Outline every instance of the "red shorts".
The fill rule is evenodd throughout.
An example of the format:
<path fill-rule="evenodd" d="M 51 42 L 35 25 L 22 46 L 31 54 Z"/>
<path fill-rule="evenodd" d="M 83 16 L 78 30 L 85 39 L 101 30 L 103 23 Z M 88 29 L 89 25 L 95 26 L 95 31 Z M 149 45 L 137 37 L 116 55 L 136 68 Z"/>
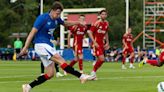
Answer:
<path fill-rule="evenodd" d="M 133 53 L 134 51 L 133 47 L 129 46 L 131 47 L 126 48 L 128 49 L 123 49 L 123 53 L 124 55 Z"/>
<path fill-rule="evenodd" d="M 95 52 L 96 56 L 104 55 L 104 47 L 97 47 L 99 48 L 95 48 Z"/>
<path fill-rule="evenodd" d="M 74 53 L 78 54 L 82 54 L 83 53 L 82 50 L 82 46 L 75 45 L 77 46 L 73 46 Z"/>
<path fill-rule="evenodd" d="M 159 57 L 160 62 L 164 62 L 164 52 L 161 52 L 160 56 Z"/>

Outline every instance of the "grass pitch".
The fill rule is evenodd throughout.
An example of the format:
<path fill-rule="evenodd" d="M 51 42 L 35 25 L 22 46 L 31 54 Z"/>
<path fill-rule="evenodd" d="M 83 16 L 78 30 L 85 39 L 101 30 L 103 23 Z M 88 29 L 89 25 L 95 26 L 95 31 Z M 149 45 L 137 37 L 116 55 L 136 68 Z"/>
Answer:
<path fill-rule="evenodd" d="M 88 81 L 88 82 L 84 84 L 80 84 L 79 80 L 75 77 L 71 75 L 63 76 L 65 77 L 55 78 L 55 77 L 47 82 L 32 89 L 31 92 L 157 92 L 157 84 L 162 81 L 164 81 L 164 67 L 160 67 L 160 68 L 147 65 L 141 68 L 138 68 L 138 63 L 135 63 L 136 69 L 132 69 L 122 70 L 121 67 L 121 63 L 107 63 L 107 62 L 103 64 L 103 66 L 98 71 L 97 73 L 98 79 L 97 81 Z M 0 61 L 0 92 L 22 92 L 21 84 L 28 83 L 35 79 L 39 74 L 40 76 L 40 62 L 30 61 L 19 61 L 15 62 L 11 61 Z M 92 63 L 90 62 L 84 62 L 84 72 L 88 74 L 89 74 L 92 69 Z M 78 69 L 77 64 L 74 68 Z M 128 66 L 129 64 L 130 63 L 125 64 Z M 59 70 L 63 72 L 61 69 Z"/>

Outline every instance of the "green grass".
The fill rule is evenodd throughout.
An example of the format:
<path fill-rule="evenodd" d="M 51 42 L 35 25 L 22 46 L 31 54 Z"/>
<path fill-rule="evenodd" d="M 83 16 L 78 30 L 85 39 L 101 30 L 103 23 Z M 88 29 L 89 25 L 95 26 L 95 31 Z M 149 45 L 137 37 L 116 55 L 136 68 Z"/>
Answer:
<path fill-rule="evenodd" d="M 164 81 L 164 67 L 160 67 L 160 68 L 147 65 L 142 68 L 138 68 L 138 63 L 135 63 L 136 69 L 133 69 L 121 70 L 121 63 L 104 63 L 100 70 L 97 72 L 98 80 L 96 81 L 90 81 L 84 84 L 80 84 L 79 80 L 75 77 L 71 75 L 66 76 L 61 78 L 54 78 L 41 85 L 34 88 L 33 88 L 31 92 L 157 92 L 157 88 L 156 87 L 159 82 Z M 39 75 L 40 75 L 40 64 L 39 62 L 27 61 L 9 62 L 5 61 L 1 61 L 0 64 L 0 92 L 22 92 L 21 85 L 25 83 L 29 83 Z M 92 68 L 92 63 L 90 62 L 85 62 L 84 65 L 84 71 L 89 74 Z M 76 64 L 75 68 L 78 69 Z"/>

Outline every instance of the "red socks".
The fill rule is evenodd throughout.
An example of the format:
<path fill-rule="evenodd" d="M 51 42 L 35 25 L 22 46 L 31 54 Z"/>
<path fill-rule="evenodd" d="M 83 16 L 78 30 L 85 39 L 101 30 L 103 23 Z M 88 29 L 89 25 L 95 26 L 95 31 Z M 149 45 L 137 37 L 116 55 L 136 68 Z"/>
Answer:
<path fill-rule="evenodd" d="M 72 67 L 74 66 L 74 64 L 78 61 L 72 60 L 69 65 Z"/>
<path fill-rule="evenodd" d="M 158 66 L 158 60 L 147 60 L 146 62 L 150 64 L 150 65 L 157 66 Z"/>
<path fill-rule="evenodd" d="M 79 68 L 82 72 L 83 68 L 83 60 L 81 59 L 79 59 Z"/>
<path fill-rule="evenodd" d="M 125 64 L 126 57 L 123 56 L 122 60 L 122 64 Z"/>
<path fill-rule="evenodd" d="M 100 68 L 103 63 L 103 61 L 97 60 L 95 65 L 94 66 L 93 71 L 95 72 Z"/>
<path fill-rule="evenodd" d="M 130 57 L 130 63 L 133 64 L 134 58 L 133 56 L 131 59 Z"/>

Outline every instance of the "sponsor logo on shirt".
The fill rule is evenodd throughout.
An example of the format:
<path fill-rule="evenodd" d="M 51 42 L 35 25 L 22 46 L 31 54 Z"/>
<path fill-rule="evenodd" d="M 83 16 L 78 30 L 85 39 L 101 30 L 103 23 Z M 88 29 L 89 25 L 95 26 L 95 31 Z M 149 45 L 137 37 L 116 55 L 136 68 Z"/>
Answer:
<path fill-rule="evenodd" d="M 106 31 L 99 29 L 98 32 L 99 33 L 105 34 L 106 32 Z"/>
<path fill-rule="evenodd" d="M 77 31 L 77 34 L 79 34 L 83 35 L 85 33 L 83 32 Z"/>

